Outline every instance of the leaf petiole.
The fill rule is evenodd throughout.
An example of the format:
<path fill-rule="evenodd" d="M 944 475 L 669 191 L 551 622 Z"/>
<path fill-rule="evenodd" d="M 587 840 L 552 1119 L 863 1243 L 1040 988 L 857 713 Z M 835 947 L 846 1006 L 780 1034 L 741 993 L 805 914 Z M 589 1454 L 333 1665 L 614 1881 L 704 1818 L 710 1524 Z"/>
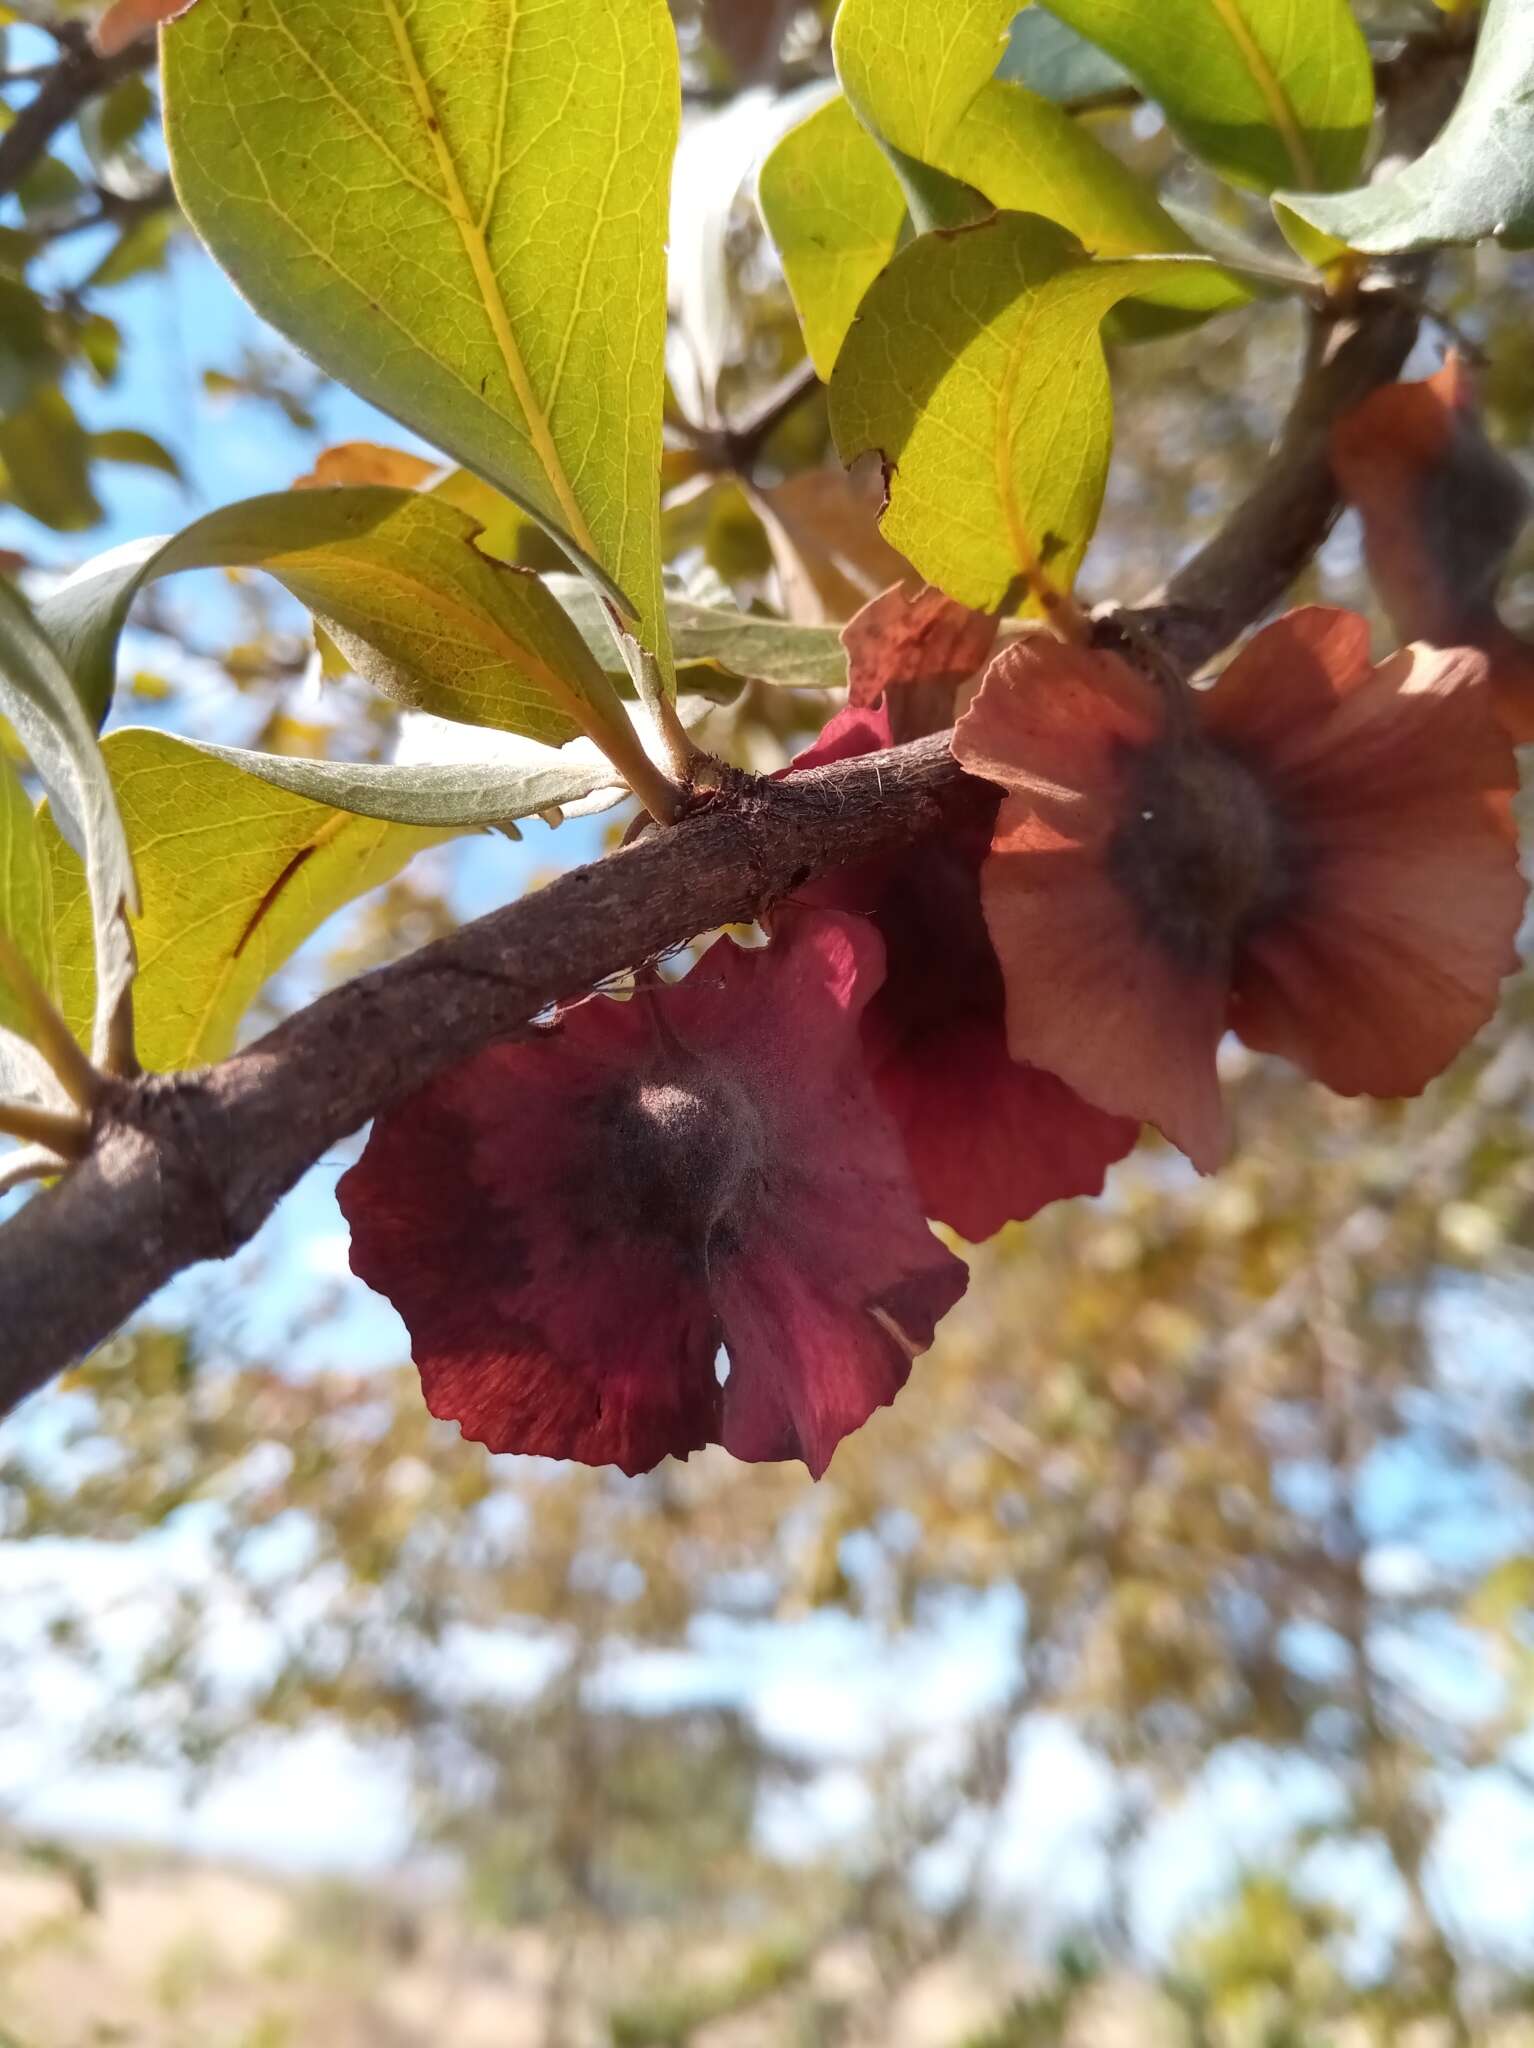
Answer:
<path fill-rule="evenodd" d="M 90 1149 L 91 1123 L 85 1116 L 52 1110 L 33 1104 L 0 1098 L 0 1133 L 43 1148 L 65 1162 L 82 1159 Z"/>

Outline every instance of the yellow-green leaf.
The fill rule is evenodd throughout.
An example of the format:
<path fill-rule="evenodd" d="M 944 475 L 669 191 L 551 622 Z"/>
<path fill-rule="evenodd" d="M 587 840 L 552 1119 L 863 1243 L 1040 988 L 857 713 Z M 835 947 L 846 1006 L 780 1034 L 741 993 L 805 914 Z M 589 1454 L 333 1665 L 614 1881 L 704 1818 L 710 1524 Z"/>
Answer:
<path fill-rule="evenodd" d="M 102 1061 L 113 1048 L 114 1031 L 134 975 L 135 962 L 129 920 L 139 903 L 130 846 L 103 753 L 54 641 L 17 591 L 0 579 L 0 713 L 7 717 L 83 862 L 82 929 L 87 959 L 94 956 L 100 998 L 92 1026 L 88 1010 L 85 1019 L 94 1058 Z"/>
<path fill-rule="evenodd" d="M 838 75 L 847 98 L 865 125 L 902 153 L 930 166 L 940 164 L 941 152 L 976 93 L 993 76 L 1006 47 L 1017 0 L 842 0 L 835 23 L 834 50 Z"/>
<path fill-rule="evenodd" d="M 993 77 L 1011 10 L 975 0 L 844 0 L 835 35 L 838 62 L 849 97 L 867 127 L 901 152 L 943 173 L 953 184 L 974 189 L 996 208 L 1036 213 L 1065 227 L 1092 253 L 1105 256 L 1191 251 L 1196 244 L 1159 203 L 1153 190 L 1071 113 L 1022 83 Z M 1247 294 L 1231 279 L 1225 301 L 1236 304 Z"/>
<path fill-rule="evenodd" d="M 146 583 L 177 571 L 210 566 L 261 567 L 312 610 L 358 672 L 398 701 L 450 718 L 504 728 L 555 746 L 584 731 L 625 758 L 626 720 L 611 683 L 564 611 L 537 577 L 489 560 L 475 544 L 478 522 L 443 499 L 409 490 L 362 486 L 303 490 L 246 500 L 209 514 L 171 539 L 132 543 L 90 562 L 46 601 L 39 613 L 65 656 L 87 706 L 100 718 L 111 698 L 117 642 L 133 599 Z"/>
<path fill-rule="evenodd" d="M 336 376 L 518 500 L 628 595 L 664 666 L 658 507 L 663 381 L 667 180 L 679 122 L 678 57 L 665 0 L 475 0 L 473 5 L 422 5 L 416 0 L 204 0 L 165 34 L 165 91 L 173 172 L 187 216 L 257 309 Z"/>
<path fill-rule="evenodd" d="M 1267 192 L 1284 185 L 1323 190 L 1349 183 L 1359 169 L 1372 121 L 1375 88 L 1367 47 L 1348 0 L 1131 0 L 1048 0 L 1049 11 L 1113 56 L 1163 108 L 1184 145 L 1233 182 Z"/>
<path fill-rule="evenodd" d="M 1320 200 L 1298 192 L 1275 195 L 1275 211 L 1287 237 L 1304 251 L 1296 236 L 1303 228 L 1364 252 L 1393 254 L 1494 237 L 1517 249 L 1534 245 L 1534 27 L 1526 0 L 1488 0 L 1466 84 L 1451 119 L 1421 156 L 1376 183 Z"/>
<path fill-rule="evenodd" d="M 1151 189 L 1071 114 L 1020 84 L 994 80 L 982 86 L 939 151 L 938 167 L 979 189 L 997 208 L 1039 214 L 1069 229 L 1091 253 L 1104 256 L 1193 250 L 1195 243 L 1162 208 Z M 1231 285 L 1232 300 L 1242 297 L 1239 286 Z"/>
<path fill-rule="evenodd" d="M 361 818 L 275 786 L 168 734 L 127 728 L 108 736 L 104 746 L 140 878 L 143 908 L 133 925 L 141 963 L 134 1004 L 139 1055 L 151 1069 L 183 1068 L 218 1059 L 231 1050 L 242 1015 L 266 981 L 335 910 L 396 874 L 414 854 L 451 834 Z M 93 987 L 89 917 L 80 862 L 45 813 L 42 825 L 53 870 L 60 998 L 67 1018 L 80 1030 L 90 1013 Z"/>
<path fill-rule="evenodd" d="M 1145 289 L 1195 310 L 1226 289 L 1223 275 L 1209 258 L 1168 256 L 1091 263 L 1064 231 L 1033 215 L 1005 213 L 955 235 L 922 237 L 901 252 L 872 288 L 838 359 L 830 386 L 831 425 L 844 462 L 878 449 L 889 483 L 884 535 L 927 580 L 962 602 L 982 610 L 1068 591 L 1096 523 L 1111 449 L 1111 396 L 1099 328 L 1109 309 Z"/>
<path fill-rule="evenodd" d="M 765 160 L 759 174 L 758 197 L 763 219 L 777 249 L 814 367 L 826 380 L 864 293 L 895 252 L 906 212 L 901 185 L 879 146 L 841 96 L 834 98 L 783 136 Z"/>
<path fill-rule="evenodd" d="M 56 985 L 51 877 L 32 802 L 10 762 L 0 752 L 0 929 L 24 959 L 41 988 L 51 993 Z M 0 961 L 0 1026 L 26 1037 L 31 1031 L 31 1012 L 7 979 Z"/>

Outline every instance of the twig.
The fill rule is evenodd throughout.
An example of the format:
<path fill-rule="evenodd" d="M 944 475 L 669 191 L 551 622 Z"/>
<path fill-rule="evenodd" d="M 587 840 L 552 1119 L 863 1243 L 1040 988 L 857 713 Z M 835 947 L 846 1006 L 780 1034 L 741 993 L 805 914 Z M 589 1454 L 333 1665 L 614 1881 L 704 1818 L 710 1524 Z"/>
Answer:
<path fill-rule="evenodd" d="M 749 479 L 768 439 L 791 414 L 821 386 L 813 364 L 807 359 L 785 374 L 743 419 L 734 425 L 709 428 L 682 421 L 677 429 L 708 469 Z"/>
<path fill-rule="evenodd" d="M 50 66 L 35 96 L 18 112 L 11 126 L 0 137 L 0 196 L 14 191 L 46 152 L 56 134 L 73 120 L 88 101 L 152 63 L 156 48 L 152 37 L 141 38 L 109 58 L 96 53 L 83 31 L 66 37 L 60 30 L 61 57 Z"/>

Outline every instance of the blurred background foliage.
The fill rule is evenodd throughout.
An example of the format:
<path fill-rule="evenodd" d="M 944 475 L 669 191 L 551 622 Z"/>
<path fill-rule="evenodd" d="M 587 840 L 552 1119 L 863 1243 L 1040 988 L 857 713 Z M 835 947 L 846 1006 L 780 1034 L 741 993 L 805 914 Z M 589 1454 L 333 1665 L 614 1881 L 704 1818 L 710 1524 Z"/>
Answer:
<path fill-rule="evenodd" d="M 1166 1148 L 1143 1146 L 1097 1202 L 1066 1204 L 974 1251 L 972 1290 L 899 1400 L 841 1448 L 825 1481 L 708 1454 L 638 1480 L 486 1455 L 425 1415 L 399 1326 L 304 1246 L 335 1243 L 334 1159 L 237 1269 L 174 1295 L 8 1427 L 0 1453 L 0 2042 L 22 2048 L 113 2042 L 561 2044 L 706 2048 L 761 2042 L 996 2048 L 1063 2042 L 1235 2048 L 1534 2039 L 1534 989 L 1525 978 L 1460 1066 L 1411 1105 L 1339 1101 L 1273 1062 L 1232 1061 L 1239 1144 L 1228 1170 L 1201 1183 Z M 7 565 L 37 587 L 89 552 L 247 489 L 280 487 L 360 415 L 251 321 L 197 316 L 229 296 L 177 223 L 144 52 L 101 66 L 68 7 L 7 5 L 0 164 L 60 50 L 88 87 L 7 199 L 0 236 L 0 445 Z M 678 261 L 666 523 L 673 562 L 698 593 L 837 622 L 899 571 L 874 529 L 871 494 L 830 467 L 824 408 L 751 198 L 750 167 L 828 73 L 829 0 L 675 0 L 689 102 L 673 241 Z M 1119 451 L 1086 594 L 1136 596 L 1193 548 L 1250 475 L 1282 413 L 1301 337 L 1293 309 L 1270 304 L 1115 354 Z M 128 715 L 289 751 L 386 756 L 396 715 L 317 653 L 303 617 L 258 579 L 196 578 L 153 596 L 137 631 Z M 275 1858 L 350 1878 L 239 1878 L 102 1845 L 92 1802 L 149 1774 L 196 1801 L 258 1774 Z M 1491 431 L 1522 460 L 1534 419 L 1534 259 L 1486 249 L 1439 265 L 1424 369 L 1450 329 L 1483 355 Z M 464 906 L 461 869 L 438 853 L 326 934 L 268 996 L 262 1015 L 447 927 Z M 827 715 L 826 695 L 749 689 L 708 737 L 750 765 L 778 765 Z M 400 1821 L 383 1844 L 354 1855 L 344 1805 L 282 1762 L 317 1735 Z M 1112 104 L 1092 119 L 1148 176 L 1197 201 L 1196 183 L 1146 109 Z M 1304 594 L 1370 607 L 1347 523 L 1307 576 Z M 530 843 L 522 883 L 600 843 L 571 827 Z M 1504 593 L 1511 622 L 1534 622 L 1534 540 Z M 1427 20 L 1375 9 L 1364 17 L 1383 40 Z M 87 1788 L 54 1823 L 56 1782 Z"/>

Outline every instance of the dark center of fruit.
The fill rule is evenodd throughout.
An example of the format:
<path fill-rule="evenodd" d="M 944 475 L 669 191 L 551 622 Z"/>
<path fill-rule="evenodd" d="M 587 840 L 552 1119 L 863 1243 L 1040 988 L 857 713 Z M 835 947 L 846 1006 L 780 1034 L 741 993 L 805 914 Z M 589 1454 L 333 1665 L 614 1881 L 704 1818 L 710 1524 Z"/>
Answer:
<path fill-rule="evenodd" d="M 640 1235 L 659 1237 L 703 1260 L 733 1248 L 760 1189 L 764 1150 L 761 1121 L 747 1092 L 729 1078 L 655 1074 L 626 1086 L 612 1099 L 604 1125 L 612 1175 L 608 1178 L 630 1228 Z"/>
<path fill-rule="evenodd" d="M 1224 969 L 1241 937 L 1282 908 L 1293 888 L 1293 867 L 1281 818 L 1260 779 L 1237 757 L 1212 743 L 1178 740 L 1143 752 L 1130 774 L 1126 816 L 1111 840 L 1109 870 L 1135 906 L 1149 935 L 1192 972 Z"/>

